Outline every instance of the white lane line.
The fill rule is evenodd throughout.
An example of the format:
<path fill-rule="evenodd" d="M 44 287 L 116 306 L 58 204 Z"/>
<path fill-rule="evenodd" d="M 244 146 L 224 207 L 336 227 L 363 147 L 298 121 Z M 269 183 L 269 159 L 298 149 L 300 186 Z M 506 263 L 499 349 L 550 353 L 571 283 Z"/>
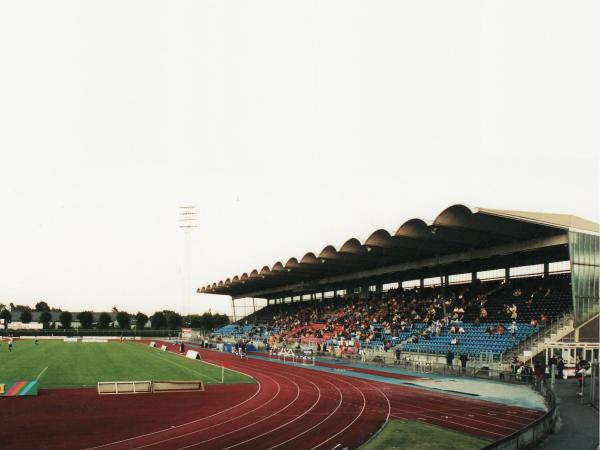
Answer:
<path fill-rule="evenodd" d="M 39 381 L 39 380 L 48 368 L 48 366 L 44 368 L 38 375 L 35 380 L 38 381 Z"/>
<path fill-rule="evenodd" d="M 90 447 L 84 450 L 91 450 L 105 447 L 146 437 L 173 430 L 175 428 L 179 428 L 200 422 L 239 407 L 256 397 L 262 391 L 262 383 L 254 377 L 248 374 L 243 374 L 255 380 L 258 385 L 257 391 L 249 398 L 241 402 L 223 410 L 217 412 L 205 417 L 191 421 L 182 424 L 148 433 L 137 435 L 129 438 L 116 441 L 100 445 L 94 447 Z"/>
<path fill-rule="evenodd" d="M 454 418 L 459 419 L 464 419 L 475 422 L 484 423 L 492 427 L 508 429 L 508 430 L 517 431 L 526 425 L 520 424 L 523 425 L 519 428 L 510 427 L 496 424 L 474 418 L 469 418 L 467 419 L 464 415 L 460 414 L 451 413 L 444 409 L 438 410 L 429 409 L 422 406 L 418 406 L 409 402 L 405 402 L 403 406 L 409 406 L 423 411 L 416 411 L 408 412 L 408 414 L 419 414 L 428 415 L 423 412 L 430 413 L 443 414 L 450 414 Z M 510 420 L 506 419 L 500 419 L 505 421 L 510 422 Z M 475 413 L 478 417 L 483 415 L 481 414 Z M 442 419 L 450 416 L 442 416 Z M 483 416 L 482 419 L 487 417 Z"/>
<path fill-rule="evenodd" d="M 267 450 L 271 450 L 280 446 L 288 443 L 307 433 L 320 425 L 334 415 L 339 409 L 343 403 L 343 394 L 341 390 L 334 384 L 327 380 L 323 377 L 322 379 L 335 388 L 340 395 L 340 398 L 338 404 L 334 410 L 330 412 L 327 416 L 316 424 L 300 433 L 292 437 L 287 440 L 267 449 Z"/>
<path fill-rule="evenodd" d="M 307 379 L 305 380 L 311 383 L 317 390 L 318 394 L 317 398 L 310 408 L 305 411 L 293 419 L 277 427 L 267 431 L 263 433 L 241 442 L 239 442 L 229 447 L 225 448 L 221 450 L 227 450 L 246 443 L 258 438 L 274 432 L 277 430 L 282 428 L 294 422 L 304 416 L 312 410 L 313 410 L 320 400 L 321 396 L 321 391 L 319 387 L 314 383 Z"/>
<path fill-rule="evenodd" d="M 313 450 L 328 442 L 336 437 L 342 433 L 351 426 L 361 417 L 365 410 L 366 406 L 366 398 L 362 392 L 362 391 L 357 388 L 352 384 L 347 382 L 345 383 L 349 385 L 354 389 L 359 392 L 362 397 L 363 404 L 361 409 L 358 415 L 347 425 L 341 430 L 327 439 L 323 441 L 310 449 Z"/>
<path fill-rule="evenodd" d="M 501 437 L 505 437 L 509 435 L 506 435 L 497 433 L 484 429 L 463 424 L 463 423 L 456 422 L 449 420 L 447 420 L 420 412 L 419 414 L 426 416 L 427 419 L 433 419 L 441 421 L 458 425 L 461 427 L 465 427 L 469 428 L 483 432 Z M 399 416 L 392 414 L 392 417 L 399 419 L 408 420 L 415 420 L 413 419 Z M 418 418 L 419 420 L 424 418 Z"/>
<path fill-rule="evenodd" d="M 175 361 L 170 359 L 170 357 L 164 358 L 161 356 L 159 356 L 160 354 L 156 352 L 151 352 L 160 359 L 164 361 L 167 361 L 173 364 L 188 370 L 202 377 L 208 378 L 220 384 L 222 380 L 218 380 L 196 369 L 180 364 L 179 363 Z"/>
<path fill-rule="evenodd" d="M 487 407 L 481 406 L 465 406 L 461 408 L 443 408 L 439 410 L 434 410 L 437 412 L 444 413 L 448 413 L 454 415 L 455 412 L 465 413 L 467 409 L 474 414 L 478 416 L 484 417 L 486 416 L 479 411 L 482 410 L 486 411 L 495 406 L 488 405 Z M 507 422 L 511 422 L 520 426 L 519 429 L 532 422 L 526 418 L 521 416 L 509 415 L 510 419 L 502 416 L 502 420 Z M 394 401 L 400 404 L 399 409 L 403 409 L 407 404 L 420 408 L 424 408 L 421 406 L 413 405 L 412 403 L 408 402 L 404 399 L 395 399 Z M 507 413 L 496 410 L 497 413 L 504 416 L 508 414 Z M 525 420 L 525 422 L 514 420 L 519 418 Z"/>
<path fill-rule="evenodd" d="M 245 426 L 219 435 L 211 438 L 182 447 L 178 447 L 178 450 L 181 450 L 197 446 L 204 443 L 212 441 L 250 427 L 255 425 L 276 415 L 288 408 L 294 403 L 296 402 L 300 395 L 301 390 L 299 385 L 293 381 L 291 382 L 296 385 L 297 391 L 295 398 L 284 407 L 265 417 L 259 420 L 255 421 L 250 424 Z M 281 389 L 281 385 L 273 379 L 278 386 L 278 395 Z M 239 416 L 237 417 L 230 420 L 236 420 L 243 416 Z M 202 430 L 198 430 L 189 434 L 193 434 Z M 229 421 L 221 423 L 215 426 L 221 425 Z M 265 404 L 260 407 L 267 405 Z M 183 435 L 178 437 L 183 437 Z"/>
<path fill-rule="evenodd" d="M 217 427 L 230 422 L 238 419 L 266 406 L 278 397 L 281 390 L 281 386 L 274 379 L 263 374 L 265 376 L 273 381 L 277 386 L 277 390 L 273 397 L 268 401 L 253 409 L 245 413 L 227 420 L 202 428 L 158 441 L 135 447 L 137 449 L 150 447 L 167 442 L 171 441 L 194 434 L 213 428 Z"/>
<path fill-rule="evenodd" d="M 281 389 L 281 385 L 271 377 L 268 376 L 255 369 L 251 369 L 255 372 L 259 373 L 274 382 L 278 386 L 277 391 L 270 400 L 251 410 L 245 413 L 227 420 L 202 428 L 158 441 L 153 442 L 140 446 L 135 446 L 136 449 L 149 447 L 166 442 L 197 433 L 205 430 L 223 425 L 253 412 L 269 404 L 278 397 Z M 177 428 L 207 419 L 221 413 L 216 413 L 216 414 L 177 426 Z M 233 409 L 250 400 L 258 394 L 258 391 L 255 395 L 241 403 L 221 412 L 224 412 Z M 244 375 L 250 376 L 257 381 L 258 385 L 262 387 L 263 385 L 260 381 L 245 372 Z M 168 428 L 160 431 L 168 431 L 172 428 Z M 144 437 L 145 435 L 141 435 L 137 437 Z M 148 435 L 155 434 L 156 433 L 149 433 Z M 130 439 L 136 439 L 136 437 Z"/>

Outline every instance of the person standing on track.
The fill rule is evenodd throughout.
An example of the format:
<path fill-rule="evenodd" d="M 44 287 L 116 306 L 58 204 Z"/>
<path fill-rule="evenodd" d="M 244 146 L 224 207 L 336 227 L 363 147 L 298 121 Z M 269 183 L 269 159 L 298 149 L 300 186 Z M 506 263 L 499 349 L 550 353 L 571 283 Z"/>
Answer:
<path fill-rule="evenodd" d="M 557 371 L 558 369 L 557 378 L 560 379 L 564 379 L 564 372 L 565 364 L 563 359 L 560 355 L 557 360 Z"/>
<path fill-rule="evenodd" d="M 361 362 L 366 362 L 367 360 L 366 350 L 364 348 L 360 348 L 359 350 L 359 354 L 361 358 Z"/>
<path fill-rule="evenodd" d="M 467 363 L 469 360 L 468 355 L 465 353 L 461 353 L 459 358 L 461 363 L 461 367 L 463 372 L 466 372 L 466 367 Z"/>
<path fill-rule="evenodd" d="M 453 364 L 454 356 L 455 356 L 451 349 L 449 349 L 446 355 L 447 366 L 451 367 Z"/>

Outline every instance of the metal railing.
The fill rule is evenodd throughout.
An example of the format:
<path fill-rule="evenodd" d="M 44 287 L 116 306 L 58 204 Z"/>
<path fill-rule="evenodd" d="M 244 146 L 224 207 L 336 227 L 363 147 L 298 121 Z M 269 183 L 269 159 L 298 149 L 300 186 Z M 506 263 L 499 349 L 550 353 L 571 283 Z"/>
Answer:
<path fill-rule="evenodd" d="M 568 313 L 564 313 L 564 314 L 551 320 L 550 323 L 543 327 L 538 327 L 538 330 L 515 346 L 511 348 L 507 349 L 503 357 L 504 360 L 508 361 L 513 353 L 521 354 L 524 350 L 536 347 L 542 343 L 553 334 L 557 333 L 562 328 L 572 319 L 572 314 Z"/>

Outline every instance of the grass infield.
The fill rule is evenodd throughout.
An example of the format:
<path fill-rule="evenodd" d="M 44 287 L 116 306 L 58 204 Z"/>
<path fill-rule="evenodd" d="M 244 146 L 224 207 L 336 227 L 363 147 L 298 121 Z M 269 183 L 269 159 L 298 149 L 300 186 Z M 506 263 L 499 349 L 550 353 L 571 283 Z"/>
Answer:
<path fill-rule="evenodd" d="M 489 441 L 448 429 L 429 424 L 414 421 L 396 420 L 390 420 L 384 427 L 379 434 L 360 448 L 360 450 L 397 450 L 401 449 L 424 450 L 475 450 L 489 445 Z"/>
<path fill-rule="evenodd" d="M 0 381 L 29 380 L 38 379 L 40 388 L 96 387 L 98 381 L 116 381 L 201 380 L 206 384 L 221 383 L 221 368 L 200 361 L 182 357 L 168 352 L 164 352 L 139 343 L 124 342 L 90 343 L 40 340 L 37 347 L 32 340 L 16 340 L 13 345 L 13 351 L 9 353 L 7 341 L 0 342 Z M 225 369 L 225 383 L 254 383 L 250 377 Z"/>

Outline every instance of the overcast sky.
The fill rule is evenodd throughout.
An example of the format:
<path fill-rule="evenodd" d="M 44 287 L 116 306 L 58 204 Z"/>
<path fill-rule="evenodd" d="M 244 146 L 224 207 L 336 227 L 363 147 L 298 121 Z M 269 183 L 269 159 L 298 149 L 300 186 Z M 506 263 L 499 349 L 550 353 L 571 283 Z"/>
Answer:
<path fill-rule="evenodd" d="M 178 205 L 197 204 L 200 222 L 193 236 L 192 284 L 194 288 L 334 244 L 338 246 L 351 237 L 365 238 L 376 228 L 394 229 L 411 217 L 431 219 L 452 203 L 499 208 L 568 213 L 599 221 L 599 186 L 600 60 L 598 56 L 600 3 L 596 1 L 325 1 L 76 1 L 0 1 L 0 302 L 33 304 L 40 299 L 69 310 L 108 310 L 114 305 L 131 312 L 182 308 L 183 236 L 177 225 Z M 229 311 L 228 298 L 193 294 L 192 311 Z"/>

